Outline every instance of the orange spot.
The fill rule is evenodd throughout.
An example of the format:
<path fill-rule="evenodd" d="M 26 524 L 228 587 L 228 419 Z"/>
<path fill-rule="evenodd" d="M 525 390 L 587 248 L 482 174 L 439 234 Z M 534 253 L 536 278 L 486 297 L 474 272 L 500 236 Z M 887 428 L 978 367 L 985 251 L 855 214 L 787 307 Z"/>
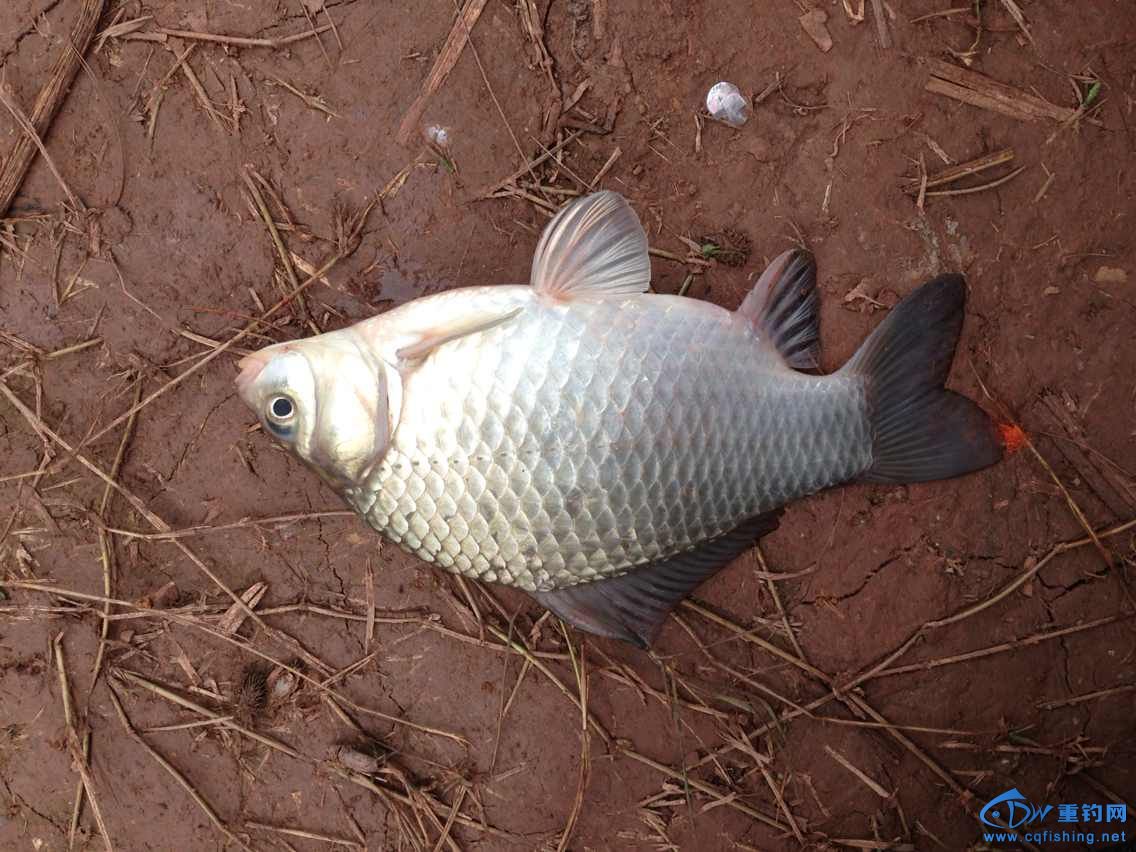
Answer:
<path fill-rule="evenodd" d="M 1020 450 L 1029 444 L 1029 438 L 1019 425 L 1008 423 L 998 425 L 998 429 L 1002 443 L 1007 453 L 1013 453 Z"/>

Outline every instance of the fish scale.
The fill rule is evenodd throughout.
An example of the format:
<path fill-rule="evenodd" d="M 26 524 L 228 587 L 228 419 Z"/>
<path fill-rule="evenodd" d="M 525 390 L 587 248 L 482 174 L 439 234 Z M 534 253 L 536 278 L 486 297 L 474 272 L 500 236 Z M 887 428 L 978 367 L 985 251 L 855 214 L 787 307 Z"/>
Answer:
<path fill-rule="evenodd" d="M 632 567 L 680 553 L 754 515 L 858 474 L 870 464 L 871 436 L 861 384 L 837 376 L 819 377 L 795 372 L 737 316 L 714 306 L 687 300 L 636 296 L 566 308 L 534 301 L 501 327 L 443 345 L 415 370 L 405 388 L 406 403 L 386 456 L 365 481 L 346 495 L 372 526 L 420 557 L 464 576 L 542 591 L 622 574 Z"/>

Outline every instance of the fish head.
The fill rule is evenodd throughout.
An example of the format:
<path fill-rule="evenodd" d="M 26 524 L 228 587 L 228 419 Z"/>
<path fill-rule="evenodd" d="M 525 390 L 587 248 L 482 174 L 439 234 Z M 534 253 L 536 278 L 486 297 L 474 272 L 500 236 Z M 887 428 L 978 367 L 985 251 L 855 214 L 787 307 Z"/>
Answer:
<path fill-rule="evenodd" d="M 271 345 L 241 359 L 236 383 L 239 396 L 257 415 L 265 431 L 318 471 L 332 486 L 341 489 L 358 484 L 386 453 L 394 425 L 391 416 L 389 367 L 370 353 L 350 328 L 301 340 Z"/>

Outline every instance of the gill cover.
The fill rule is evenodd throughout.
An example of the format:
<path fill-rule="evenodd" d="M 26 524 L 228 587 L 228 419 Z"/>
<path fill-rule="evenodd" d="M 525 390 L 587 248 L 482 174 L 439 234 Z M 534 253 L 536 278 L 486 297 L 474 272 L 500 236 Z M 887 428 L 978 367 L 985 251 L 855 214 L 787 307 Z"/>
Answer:
<path fill-rule="evenodd" d="M 333 487 L 342 488 L 356 483 L 385 452 L 394 427 L 389 397 L 391 390 L 398 392 L 398 379 L 380 360 L 370 356 L 358 337 L 350 328 L 302 340 L 273 345 L 249 355 L 240 362 L 241 372 L 236 381 L 241 398 L 254 410 L 266 431 L 318 471 Z"/>

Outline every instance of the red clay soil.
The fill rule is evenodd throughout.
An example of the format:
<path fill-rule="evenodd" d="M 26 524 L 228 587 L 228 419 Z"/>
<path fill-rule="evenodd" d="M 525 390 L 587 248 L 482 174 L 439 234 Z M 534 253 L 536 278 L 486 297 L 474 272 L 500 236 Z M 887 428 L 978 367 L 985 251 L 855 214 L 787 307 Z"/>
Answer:
<path fill-rule="evenodd" d="M 68 210 L 58 181 L 39 157 L 0 232 L 0 378 L 33 416 L 0 402 L 0 848 L 66 849 L 78 778 L 50 643 L 60 633 L 79 737 L 91 731 L 90 780 L 110 844 L 127 850 L 235 848 L 201 805 L 251 848 L 328 849 L 328 842 L 259 826 L 312 832 L 381 850 L 448 848 L 552 848 L 599 849 L 981 848 L 981 806 L 1010 787 L 1038 805 L 1136 803 L 1135 527 L 1069 550 L 1064 544 L 1136 517 L 1136 268 L 1133 181 L 1136 9 L 1129 3 L 984 2 L 979 22 L 944 2 L 885 2 L 893 47 L 881 48 L 873 16 L 853 25 L 842 3 L 824 3 L 834 47 L 823 54 L 798 23 L 798 4 L 731 0 L 491 0 L 423 119 L 449 129 L 449 156 L 395 138 L 454 22 L 452 3 L 278 2 L 114 2 L 101 27 L 138 20 L 97 44 L 45 141 L 58 172 L 90 212 Z M 819 259 L 826 369 L 839 367 L 899 297 L 939 271 L 965 271 L 971 300 L 951 385 L 1023 427 L 1034 443 L 991 470 L 956 481 L 908 487 L 845 487 L 793 505 L 763 547 L 720 574 L 664 630 L 654 659 L 625 645 L 570 635 L 584 661 L 591 728 L 584 767 L 577 679 L 562 630 L 517 592 L 467 590 L 380 540 L 342 508 L 318 477 L 259 433 L 232 386 L 236 350 L 343 326 L 422 294 L 465 285 L 524 282 L 546 208 L 587 183 L 619 152 L 598 185 L 622 192 L 640 213 L 657 249 L 654 288 L 698 297 L 735 308 L 768 258 L 799 241 Z M 103 481 L 35 428 L 47 426 L 102 471 L 113 471 L 124 425 L 101 431 L 143 395 L 167 385 L 292 287 L 241 175 L 251 166 L 287 249 L 312 267 L 340 258 L 305 299 L 144 407 L 128 437 L 119 471 L 105 513 Z M 0 17 L 0 77 L 28 111 L 78 12 L 79 0 L 8 0 Z M 1092 97 L 1076 122 L 1023 121 L 925 91 L 927 57 L 956 63 L 1068 108 Z M 981 187 L 1020 165 L 1025 170 L 992 189 L 916 200 L 903 181 L 1009 147 L 1015 162 L 944 187 Z M 707 88 L 722 78 L 764 98 L 741 130 L 695 118 Z M 273 39 L 311 30 L 305 10 L 327 32 L 281 47 L 248 47 L 164 37 L 161 27 Z M 742 265 L 689 260 L 690 243 L 732 228 L 753 245 Z M 115 568 L 106 665 L 91 690 L 104 580 L 99 541 L 104 522 Z M 580 127 L 581 135 L 516 184 L 537 201 L 478 195 Z M 201 566 L 237 593 L 265 582 L 260 621 L 220 618 L 232 602 Z M 92 808 L 83 804 L 76 847 L 105 848 Z M 157 529 L 137 508 L 175 529 L 207 526 L 173 542 L 145 538 Z M 525 25 L 527 9 L 543 27 L 546 63 Z M 129 738 L 111 700 L 114 689 L 142 740 Z M 0 158 L 20 132 L 0 114 Z M 196 801 L 142 743 L 163 755 L 201 799 Z M 222 528 L 237 521 L 291 514 L 302 520 Z M 352 241 L 352 218 L 388 187 Z M 172 694 L 230 720 L 211 723 Z M 1006 11 L 1023 7 L 1032 43 Z M 56 584 L 66 595 L 29 590 L 27 583 Z M 368 639 L 369 577 L 376 618 Z"/>

